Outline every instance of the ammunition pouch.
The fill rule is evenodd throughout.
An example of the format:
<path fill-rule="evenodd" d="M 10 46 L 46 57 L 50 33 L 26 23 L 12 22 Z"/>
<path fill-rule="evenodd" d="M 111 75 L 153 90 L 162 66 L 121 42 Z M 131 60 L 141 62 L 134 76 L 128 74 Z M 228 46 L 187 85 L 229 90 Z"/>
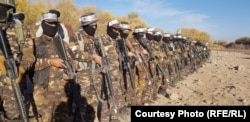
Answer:
<path fill-rule="evenodd" d="M 175 61 L 178 59 L 174 56 L 172 56 L 172 60 Z"/>
<path fill-rule="evenodd" d="M 33 78 L 33 80 L 34 84 L 45 87 L 47 87 L 49 80 L 49 75 L 50 67 L 47 67 L 47 68 L 40 70 L 35 71 Z"/>
<path fill-rule="evenodd" d="M 188 58 L 188 55 L 186 51 L 184 54 L 183 52 L 183 57 L 186 58 Z"/>
<path fill-rule="evenodd" d="M 138 92 L 142 92 L 146 87 L 147 85 L 147 81 L 145 80 L 140 80 L 136 82 L 135 83 L 136 87 L 138 91 Z"/>
<path fill-rule="evenodd" d="M 40 86 L 46 87 L 47 86 L 49 81 L 49 77 L 50 67 L 48 67 L 44 68 L 45 69 L 35 71 L 33 78 L 34 85 L 35 84 L 36 84 Z M 49 56 L 48 57 L 48 52 L 46 44 L 41 40 L 41 38 L 38 40 L 41 41 L 37 48 L 38 48 L 38 52 L 36 52 L 37 54 L 37 58 L 48 58 Z"/>
<path fill-rule="evenodd" d="M 153 51 L 153 55 L 158 57 L 160 53 L 159 51 Z"/>
<path fill-rule="evenodd" d="M 168 59 L 163 58 L 165 59 L 161 61 L 160 64 L 163 65 L 168 65 L 169 63 Z"/>
<path fill-rule="evenodd" d="M 174 56 L 174 55 L 173 51 L 167 51 L 167 54 L 170 56 Z"/>
<path fill-rule="evenodd" d="M 181 53 L 181 49 L 179 47 L 177 50 L 176 48 L 176 52 L 180 54 Z"/>

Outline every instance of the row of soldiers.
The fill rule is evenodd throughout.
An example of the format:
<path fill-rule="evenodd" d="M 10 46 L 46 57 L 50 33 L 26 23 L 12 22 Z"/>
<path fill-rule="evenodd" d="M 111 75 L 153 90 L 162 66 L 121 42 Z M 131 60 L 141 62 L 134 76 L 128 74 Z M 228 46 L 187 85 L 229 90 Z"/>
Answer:
<path fill-rule="evenodd" d="M 31 37 L 29 33 L 23 32 L 28 36 L 23 36 L 24 41 L 21 46 L 20 41 L 21 36 L 17 31 L 11 36 L 7 32 L 17 28 L 8 25 L 15 25 L 23 19 L 8 15 L 15 15 L 15 8 L 14 1 L 9 2 L 3 1 L 0 4 L 1 9 L 8 13 L 6 19 L 1 19 L 1 42 L 9 42 L 11 53 L 12 51 L 11 59 L 16 61 L 19 77 L 12 78 L 9 72 L 2 72 L 10 69 L 5 65 L 6 69 L 1 69 L 1 94 L 1 113 L 3 122 L 21 118 L 25 121 L 36 122 L 74 122 L 93 121 L 97 118 L 101 122 L 119 121 L 119 115 L 122 115 L 131 105 L 149 105 L 156 99 L 158 94 L 169 97 L 167 90 L 169 85 L 174 86 L 176 82 L 182 80 L 186 76 L 199 68 L 210 56 L 210 51 L 206 45 L 198 41 L 194 41 L 190 38 L 185 38 L 179 33 L 175 35 L 168 33 L 163 34 L 151 27 L 146 27 L 137 26 L 132 30 L 128 22 L 115 20 L 107 22 L 107 34 L 103 35 L 99 35 L 95 34 L 98 22 L 94 13 L 89 13 L 85 14 L 80 17 L 80 26 L 79 31 L 74 33 L 74 36 L 68 37 L 67 30 L 62 23 L 57 20 L 60 16 L 60 12 L 56 10 L 51 10 L 43 14 L 40 25 L 36 33 L 36 37 Z M 13 79 L 20 85 L 20 90 L 24 99 L 18 101 L 18 89 L 9 86 L 14 84 Z M 3 55 L 5 51 L 5 45 L 1 44 L 3 60 L 8 61 L 9 55 Z M 23 106 L 26 110 L 21 110 Z"/>

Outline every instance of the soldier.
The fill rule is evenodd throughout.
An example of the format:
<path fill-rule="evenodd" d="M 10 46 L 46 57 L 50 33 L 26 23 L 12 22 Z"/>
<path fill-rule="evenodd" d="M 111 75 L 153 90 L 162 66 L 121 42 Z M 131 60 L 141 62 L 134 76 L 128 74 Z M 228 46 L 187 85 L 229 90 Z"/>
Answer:
<path fill-rule="evenodd" d="M 120 70 L 122 70 L 123 78 L 122 82 L 121 83 L 121 87 L 122 91 L 125 96 L 125 100 L 127 103 L 127 105 L 125 106 L 136 105 L 136 95 L 135 80 L 135 76 L 134 68 L 136 63 L 135 62 L 135 55 L 133 54 L 135 51 L 135 50 L 129 39 L 127 39 L 128 36 L 131 31 L 129 23 L 125 21 L 122 21 L 120 24 L 119 34 L 123 40 L 119 41 L 118 42 L 119 52 L 118 50 L 119 56 L 120 66 Z"/>
<path fill-rule="evenodd" d="M 140 27 L 142 26 L 136 26 L 133 33 L 133 39 L 130 41 L 133 43 L 138 55 L 136 56 L 138 61 L 140 63 L 136 68 L 137 78 L 136 78 L 137 96 L 137 101 L 138 105 L 142 105 L 151 104 L 152 102 L 151 95 L 152 97 L 152 90 L 150 86 L 154 82 L 150 73 L 149 65 L 150 57 L 151 57 L 150 54 L 152 55 L 152 49 L 148 44 L 146 38 L 144 38 L 146 32 L 146 28 Z M 142 59 L 139 59 L 140 58 Z"/>
<path fill-rule="evenodd" d="M 182 51 L 182 43 L 181 45 L 182 34 L 178 33 L 174 35 L 173 42 L 175 48 L 175 52 L 174 52 L 176 59 L 176 64 L 178 65 L 176 65 L 178 73 L 177 78 L 178 80 L 176 81 L 180 81 L 184 79 L 183 71 L 185 67 L 184 56 L 183 58 Z"/>
<path fill-rule="evenodd" d="M 96 39 L 95 37 L 95 33 L 97 28 L 97 21 L 96 17 L 94 13 L 86 13 L 80 17 L 80 23 L 81 25 L 79 31 L 75 33 L 75 36 L 76 42 L 71 42 L 70 40 L 70 45 L 74 45 L 71 47 L 73 50 L 74 46 L 78 50 L 85 54 L 86 56 L 88 55 L 93 57 L 93 59 L 98 59 L 94 62 L 97 63 L 100 67 L 102 64 L 102 58 L 98 55 L 93 52 L 94 49 L 93 44 Z M 91 119 L 94 119 L 97 109 L 98 104 L 98 100 L 96 96 L 95 91 L 93 84 L 91 80 L 91 60 L 85 60 L 83 61 L 78 61 L 77 64 L 77 74 L 78 82 L 81 88 L 81 95 L 85 97 L 87 101 L 88 106 L 86 111 L 88 111 L 86 117 L 87 121 L 94 121 Z M 95 80 L 95 84 L 100 84 L 100 78 Z M 97 87 L 97 91 L 101 91 L 99 89 L 101 88 Z"/>
<path fill-rule="evenodd" d="M 112 82 L 113 88 L 113 93 L 109 92 L 111 93 L 108 95 L 112 97 L 110 103 L 110 107 L 109 107 L 105 105 L 102 107 L 104 107 L 110 112 L 109 115 L 102 115 L 102 120 L 106 120 L 111 121 L 109 120 L 115 121 L 119 121 L 118 117 L 118 113 L 121 111 L 119 110 L 125 106 L 125 102 L 124 97 L 122 93 L 121 86 L 122 79 L 121 69 L 119 68 L 121 64 L 119 62 L 119 52 L 118 54 L 119 48 L 117 47 L 118 45 L 118 43 L 123 41 L 123 40 L 120 35 L 119 31 L 120 27 L 120 23 L 116 20 L 111 20 L 113 21 L 109 21 L 107 25 L 107 35 L 100 37 L 104 47 L 105 47 L 104 53 L 105 53 L 107 57 L 106 57 L 109 61 L 109 70 Z"/>
<path fill-rule="evenodd" d="M 43 121 L 49 122 L 50 121 L 60 121 L 62 122 L 69 121 L 69 105 L 67 102 L 69 95 L 71 95 L 68 89 L 69 85 L 68 81 L 69 77 L 66 73 L 65 75 L 66 66 L 63 59 L 60 58 L 59 52 L 57 50 L 54 38 L 58 32 L 58 26 L 60 26 L 56 14 L 52 13 L 44 13 L 42 20 L 41 25 L 43 32 L 42 36 L 35 39 L 36 52 L 37 60 L 35 64 L 35 73 L 33 79 L 35 85 L 34 90 L 34 97 L 37 102 L 37 107 L 39 112 L 42 116 Z M 73 59 L 82 60 L 91 60 L 92 57 L 84 55 L 80 52 L 74 52 L 70 49 L 68 44 L 65 42 L 64 44 L 66 49 L 67 57 L 68 55 L 71 62 Z M 79 108 L 80 106 L 76 106 Z"/>
<path fill-rule="evenodd" d="M 173 43 L 173 39 L 171 38 L 173 38 L 170 33 L 164 33 L 163 38 L 164 39 L 162 39 L 164 43 L 163 46 L 164 52 L 166 53 L 168 62 L 169 62 L 168 65 L 168 69 L 169 73 L 168 73 L 169 75 L 170 85 L 174 85 L 173 84 L 177 79 L 177 74 L 178 72 L 176 68 L 177 68 L 176 65 L 176 58 L 174 54 L 175 52 L 175 47 Z"/>
<path fill-rule="evenodd" d="M 64 41 L 68 43 L 69 41 L 69 37 L 68 32 L 65 26 L 62 22 L 60 22 L 60 26 L 58 26 L 58 34 L 60 34 Z M 41 36 L 43 31 L 41 25 L 40 25 L 36 33 L 36 37 L 40 37 Z M 49 13 L 53 13 L 56 14 L 58 19 L 59 19 L 60 15 L 61 15 L 59 11 L 54 9 L 50 9 L 49 12 Z"/>
<path fill-rule="evenodd" d="M 163 50 L 163 43 L 162 39 L 163 37 L 160 31 L 156 31 L 154 34 L 154 45 L 152 45 L 154 49 L 155 61 L 156 65 L 155 69 L 156 74 L 155 74 L 158 79 L 157 79 L 155 83 L 155 88 L 153 92 L 153 98 L 154 100 L 158 98 L 154 97 L 157 96 L 157 92 L 158 93 L 168 98 L 169 96 L 169 95 L 166 91 L 169 84 L 169 77 L 168 72 L 169 72 L 167 68 L 168 64 L 169 64 L 166 53 Z M 157 82 L 158 80 L 158 84 Z"/>
<path fill-rule="evenodd" d="M 32 110 L 34 117 L 38 118 L 39 116 L 36 107 L 35 102 L 33 96 L 33 89 L 34 85 L 32 79 L 34 72 L 34 67 L 32 64 L 32 66 L 29 70 L 25 72 L 25 77 L 23 77 L 21 86 L 22 92 L 25 98 L 24 102 L 26 106 L 27 115 L 29 115 L 29 111 L 30 105 L 32 106 Z M 13 19 L 17 20 L 15 21 L 20 21 L 21 26 L 19 31 L 15 31 L 18 33 L 24 33 L 18 37 L 20 47 L 22 47 L 24 40 L 32 40 L 33 42 L 33 38 L 31 36 L 30 31 L 28 27 L 24 25 L 24 21 L 25 17 L 24 13 L 23 13 L 19 12 L 21 13 L 16 13 L 13 15 Z M 19 26 L 15 25 L 16 28 L 19 28 Z M 22 30 L 24 31 L 21 31 Z M 19 32 L 20 31 L 22 32 Z"/>
<path fill-rule="evenodd" d="M 10 17 L 15 13 L 15 4 L 14 0 L 8 0 L 2 1 L 4 0 L 0 1 L 0 28 L 2 32 L 3 30 L 3 34 L 1 39 L 5 39 L 9 42 L 10 46 L 10 55 L 12 52 L 15 62 L 19 63 L 18 77 L 16 80 L 17 83 L 20 83 L 22 77 L 25 71 L 27 71 L 35 61 L 35 57 L 29 52 L 33 52 L 33 41 L 29 39 L 30 40 L 25 40 L 22 45 L 22 49 L 21 46 L 18 39 L 16 35 L 17 34 L 15 30 L 16 30 L 15 24 L 19 23 L 20 25 L 20 21 Z M 16 101 L 16 97 L 15 99 L 14 94 L 13 90 L 15 90 L 9 86 L 10 82 L 10 78 L 6 75 L 8 75 L 4 66 L 4 61 L 3 46 L 1 42 L 1 53 L 0 57 L 1 61 L 0 60 L 1 70 L 0 68 L 1 73 L 0 77 L 2 82 L 0 82 L 1 97 L 1 115 L 5 117 L 4 118 L 5 120 L 9 120 L 20 119 L 19 115 L 20 116 Z M 18 97 L 22 98 L 21 96 Z M 19 32 L 18 35 L 20 34 Z"/>

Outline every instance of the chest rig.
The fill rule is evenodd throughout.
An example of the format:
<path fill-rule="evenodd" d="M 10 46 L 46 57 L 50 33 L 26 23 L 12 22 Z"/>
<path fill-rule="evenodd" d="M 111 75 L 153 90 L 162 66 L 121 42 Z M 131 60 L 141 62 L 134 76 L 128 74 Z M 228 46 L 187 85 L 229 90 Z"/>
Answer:
<path fill-rule="evenodd" d="M 75 39 L 76 39 L 79 46 L 79 50 L 82 52 L 89 53 L 87 54 L 92 54 L 91 52 L 92 48 L 93 50 L 91 42 L 93 42 L 93 39 L 91 38 L 84 37 L 79 33 L 81 32 L 75 32 L 74 35 Z M 78 68 L 75 70 L 80 71 L 82 71 L 90 69 L 90 62 L 82 61 L 78 61 Z"/>

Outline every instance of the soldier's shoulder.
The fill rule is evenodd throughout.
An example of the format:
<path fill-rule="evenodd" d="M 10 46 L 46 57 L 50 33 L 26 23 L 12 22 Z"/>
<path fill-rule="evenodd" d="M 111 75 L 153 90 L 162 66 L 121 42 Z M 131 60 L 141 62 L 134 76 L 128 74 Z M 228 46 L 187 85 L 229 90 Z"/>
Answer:
<path fill-rule="evenodd" d="M 16 35 L 15 29 L 14 28 L 11 28 L 7 29 L 6 33 L 8 34 L 6 35 Z"/>

